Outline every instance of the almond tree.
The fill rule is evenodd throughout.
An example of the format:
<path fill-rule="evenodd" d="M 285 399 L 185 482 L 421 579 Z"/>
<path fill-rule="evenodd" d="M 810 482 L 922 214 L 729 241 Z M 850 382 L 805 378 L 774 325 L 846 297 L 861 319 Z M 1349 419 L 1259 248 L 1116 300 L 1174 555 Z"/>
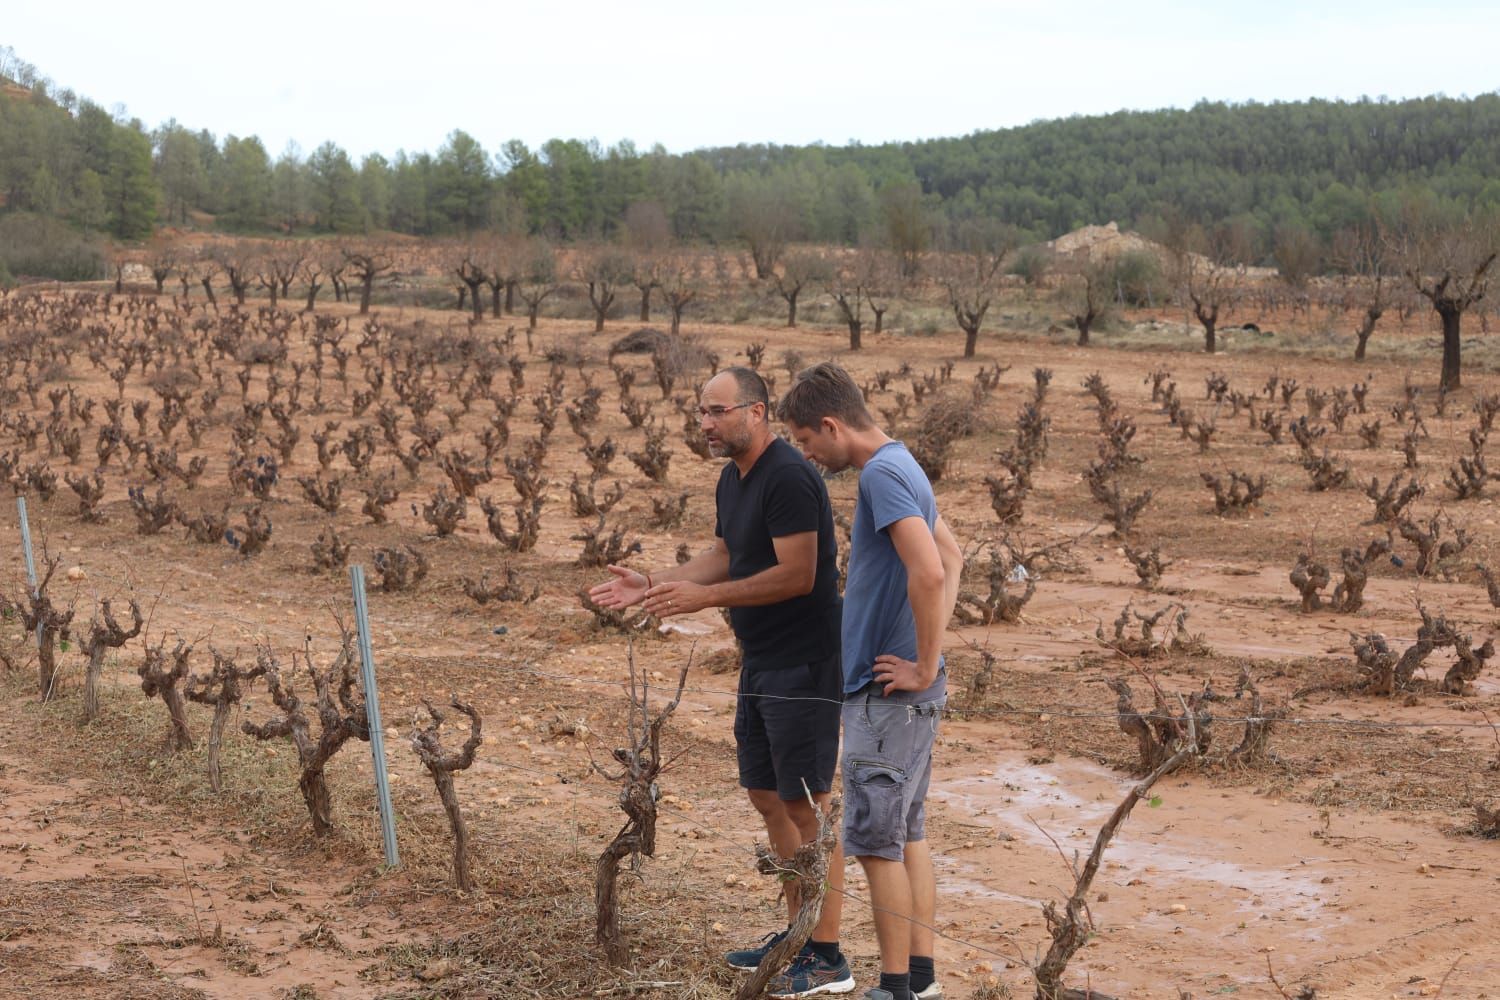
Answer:
<path fill-rule="evenodd" d="M 395 270 L 395 263 L 390 251 L 376 244 L 344 245 L 340 250 L 349 272 L 360 285 L 360 296 L 359 315 L 368 315 L 374 284 L 383 276 Z"/>
<path fill-rule="evenodd" d="M 1071 268 L 1064 279 L 1062 294 L 1067 308 L 1079 335 L 1077 346 L 1089 346 L 1091 328 L 1107 314 L 1113 302 L 1114 288 L 1114 273 L 1113 260 L 1107 259 L 1085 260 Z"/>
<path fill-rule="evenodd" d="M 520 269 L 523 258 L 524 243 L 514 237 L 501 235 L 487 239 L 482 242 L 484 264 L 486 271 L 486 282 L 490 288 L 492 316 L 498 320 L 503 314 L 514 315 L 514 299 L 521 276 Z"/>
<path fill-rule="evenodd" d="M 198 253 L 190 263 L 183 266 L 182 275 L 184 282 L 184 298 L 186 298 L 187 280 L 189 275 L 202 286 L 211 307 L 217 310 L 217 300 L 213 287 L 213 282 L 220 272 L 220 268 L 211 249 L 204 249 Z"/>
<path fill-rule="evenodd" d="M 799 215 L 787 187 L 787 178 L 763 176 L 737 171 L 726 182 L 726 209 L 730 227 L 748 246 L 754 265 L 757 279 L 763 280 L 774 277 L 775 269 L 798 225 Z"/>
<path fill-rule="evenodd" d="M 301 272 L 306 253 L 302 244 L 284 239 L 270 246 L 259 257 L 256 277 L 260 285 L 268 290 L 271 307 L 276 308 L 279 298 L 288 296 L 291 284 Z"/>
<path fill-rule="evenodd" d="M 259 249 L 246 241 L 240 240 L 221 241 L 212 248 L 212 257 L 229 282 L 231 291 L 237 304 L 244 305 L 249 287 L 259 268 Z"/>
<path fill-rule="evenodd" d="M 518 292 L 527 307 L 528 329 L 535 329 L 541 304 L 559 289 L 556 253 L 549 244 L 541 240 L 534 240 L 526 250 L 520 272 L 520 279 L 517 286 Z"/>
<path fill-rule="evenodd" d="M 486 283 L 488 272 L 480 263 L 480 250 L 472 245 L 456 245 L 449 248 L 447 267 L 458 279 L 461 285 L 459 308 L 462 309 L 465 289 L 471 304 L 474 320 L 478 321 L 483 319 L 484 305 L 479 289 Z"/>
<path fill-rule="evenodd" d="M 1008 229 L 971 226 L 958 234 L 956 251 L 942 256 L 939 268 L 939 280 L 945 290 L 956 320 L 965 335 L 964 358 L 974 357 L 981 326 L 1000 286 L 1001 265 L 1004 257 L 1014 244 L 1014 238 Z"/>
<path fill-rule="evenodd" d="M 1403 206 L 1400 228 L 1393 238 L 1402 271 L 1417 293 L 1429 301 L 1441 320 L 1443 336 L 1443 352 L 1440 387 L 1448 391 L 1461 387 L 1461 322 L 1464 313 L 1485 298 L 1500 244 L 1500 234 L 1494 213 L 1454 215 L 1442 212 L 1430 203 L 1414 200 Z"/>
<path fill-rule="evenodd" d="M 873 332 L 878 335 L 884 330 L 884 316 L 895 302 L 904 298 L 911 278 L 907 271 L 905 261 L 893 254 L 872 247 L 859 251 L 865 259 L 864 263 L 867 279 L 864 284 L 866 301 L 874 318 Z"/>
<path fill-rule="evenodd" d="M 146 249 L 145 261 L 155 285 L 155 291 L 158 296 L 163 294 L 165 282 L 178 267 L 180 252 L 174 242 L 162 235 L 151 240 Z"/>
<path fill-rule="evenodd" d="M 306 284 L 307 294 L 303 311 L 308 312 L 314 311 L 317 296 L 335 266 L 342 266 L 341 260 L 336 264 L 331 260 L 326 252 L 313 252 L 302 263 L 301 277 Z"/>
<path fill-rule="evenodd" d="M 685 309 L 702 292 L 703 280 L 701 262 L 696 254 L 685 250 L 662 259 L 659 287 L 671 315 L 670 331 L 674 336 L 680 332 L 681 318 Z"/>
<path fill-rule="evenodd" d="M 609 246 L 596 246 L 581 249 L 578 254 L 574 270 L 575 278 L 585 286 L 595 316 L 595 332 L 603 331 L 607 313 L 615 301 L 620 286 L 631 281 L 634 271 L 634 262 L 628 254 L 618 248 Z"/>
<path fill-rule="evenodd" d="M 822 254 L 811 251 L 793 253 L 786 257 L 779 273 L 773 275 L 778 293 L 788 304 L 787 328 L 795 328 L 797 324 L 797 308 L 800 295 L 805 288 L 826 283 L 831 275 L 831 268 L 828 261 Z"/>
<path fill-rule="evenodd" d="M 1333 249 L 1334 260 L 1346 273 L 1346 304 L 1361 309 L 1363 314 L 1356 332 L 1355 361 L 1365 360 L 1367 344 L 1378 322 L 1391 302 L 1393 294 L 1393 264 L 1389 238 L 1378 223 L 1371 221 L 1342 231 L 1335 235 Z"/>
<path fill-rule="evenodd" d="M 1179 293 L 1203 328 L 1205 353 L 1214 353 L 1217 347 L 1216 332 L 1218 323 L 1225 318 L 1238 300 L 1241 270 L 1231 263 L 1227 247 L 1236 235 L 1231 232 L 1207 234 L 1199 226 L 1178 227 L 1168 238 L 1167 245 L 1172 255 L 1172 269 Z"/>
<path fill-rule="evenodd" d="M 833 264 L 824 288 L 839 310 L 848 328 L 851 350 L 861 350 L 865 314 L 864 310 L 870 290 L 877 284 L 877 256 L 874 251 L 861 250 L 850 254 L 845 254 Z"/>
<path fill-rule="evenodd" d="M 639 318 L 642 323 L 650 322 L 651 293 L 661 287 L 663 264 L 662 255 L 654 249 L 636 251 L 630 282 L 641 292 Z"/>

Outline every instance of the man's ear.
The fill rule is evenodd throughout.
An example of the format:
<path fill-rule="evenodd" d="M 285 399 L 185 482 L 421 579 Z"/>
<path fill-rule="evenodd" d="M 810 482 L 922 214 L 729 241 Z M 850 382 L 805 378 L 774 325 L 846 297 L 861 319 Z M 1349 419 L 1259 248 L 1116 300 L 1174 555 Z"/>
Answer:
<path fill-rule="evenodd" d="M 823 416 L 820 421 L 820 425 L 819 429 L 820 433 L 826 434 L 835 439 L 839 437 L 841 430 L 839 423 L 833 418 L 828 416 Z"/>

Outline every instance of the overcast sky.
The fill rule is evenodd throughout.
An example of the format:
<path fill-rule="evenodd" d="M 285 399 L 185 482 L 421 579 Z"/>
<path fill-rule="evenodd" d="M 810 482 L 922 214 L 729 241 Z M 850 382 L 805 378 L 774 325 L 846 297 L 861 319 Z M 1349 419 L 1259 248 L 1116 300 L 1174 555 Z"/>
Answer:
<path fill-rule="evenodd" d="M 740 143 L 866 143 L 956 135 L 1076 114 L 1188 106 L 1203 98 L 1234 101 L 1478 94 L 1500 88 L 1495 49 L 1500 37 L 1500 3 L 1279 2 L 1019 2 L 762 0 L 719 5 L 671 0 L 540 2 L 261 0 L 245 5 L 166 0 L 138 5 L 80 0 L 61 6 L 12 0 L 0 20 L 0 42 L 54 81 L 110 108 L 120 105 L 151 128 L 169 119 L 219 134 L 259 135 L 274 157 L 293 141 L 306 153 L 329 138 L 352 153 L 436 150 L 453 129 L 463 128 L 492 152 L 509 137 L 535 146 L 554 136 L 663 145 L 673 151 Z"/>

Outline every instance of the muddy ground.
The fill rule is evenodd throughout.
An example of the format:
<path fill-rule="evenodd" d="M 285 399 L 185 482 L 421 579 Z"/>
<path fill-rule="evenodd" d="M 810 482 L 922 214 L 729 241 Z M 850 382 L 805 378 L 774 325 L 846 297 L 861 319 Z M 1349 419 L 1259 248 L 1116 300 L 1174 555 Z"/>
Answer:
<path fill-rule="evenodd" d="M 1008 366 L 937 485 L 938 503 L 973 559 L 968 588 L 984 593 L 988 545 L 1001 534 L 985 483 L 1042 366 L 1051 369 L 1049 446 L 1013 541 L 1052 550 L 1036 561 L 1037 591 L 1015 622 L 954 627 L 947 642 L 954 700 L 937 749 L 930 828 L 940 879 L 938 966 L 949 997 L 1031 996 L 1030 966 L 1048 943 L 1040 906 L 1071 889 L 1070 863 L 1141 774 L 1135 744 L 1117 728 L 1111 678 L 1126 679 L 1145 708 L 1150 675 L 1172 699 L 1214 683 L 1214 741 L 1204 759 L 1162 780 L 1124 825 L 1088 898 L 1096 933 L 1070 966 L 1069 982 L 1123 997 L 1290 996 L 1307 987 L 1328 998 L 1500 996 L 1500 951 L 1493 934 L 1500 842 L 1476 836 L 1474 807 L 1500 798 L 1500 684 L 1490 667 L 1461 695 L 1439 690 L 1452 654 L 1433 653 L 1409 690 L 1390 696 L 1359 692 L 1348 633 L 1383 632 L 1398 652 L 1415 641 L 1419 601 L 1483 644 L 1498 619 L 1474 566 L 1492 558 L 1498 488 L 1461 502 L 1441 485 L 1452 462 L 1469 453 L 1474 399 L 1500 389 L 1500 377 L 1474 376 L 1435 413 L 1437 356 L 1361 364 L 1252 346 L 1246 336 L 1209 358 L 1188 337 L 1172 348 L 1080 350 L 1043 335 L 991 331 L 974 361 L 956 358 L 957 339 L 875 335 L 852 357 L 842 329 L 692 328 L 725 365 L 766 343 L 763 367 L 783 388 L 797 365 L 834 357 L 864 381 L 911 364 L 871 401 L 886 410 L 922 375 L 954 363 L 936 394 L 967 398 L 980 366 Z M 187 538 L 179 527 L 138 535 L 125 488 L 149 482 L 145 468 L 106 468 L 105 523 L 83 523 L 70 490 L 29 498 L 32 533 L 61 564 L 50 591 L 86 624 L 99 597 L 140 600 L 150 641 L 188 639 L 204 671 L 210 647 L 251 659 L 260 644 L 287 662 L 309 635 L 315 662 L 329 662 L 351 603 L 345 574 L 310 571 L 309 545 L 333 525 L 367 567 L 376 548 L 409 543 L 428 557 L 430 575 L 412 591 L 369 595 L 403 866 L 382 868 L 367 743 L 350 742 L 330 765 L 336 832 L 313 838 L 287 742 L 255 743 L 236 729 L 275 715 L 262 685 L 236 710 L 224 750 L 225 790 L 212 794 L 203 770 L 207 709 L 189 708 L 198 748 L 165 752 L 166 712 L 139 690 L 140 639 L 108 661 L 102 717 L 81 728 L 78 637 L 64 654 L 57 698 L 40 705 L 21 626 L 10 618 L 1 637 L 19 668 L 0 677 L 0 994 L 71 997 L 731 997 L 736 983 L 717 956 L 778 926 L 774 886 L 754 872 L 755 819 L 734 784 L 732 639 L 716 612 L 634 633 L 634 655 L 661 700 L 690 654 L 696 662 L 663 743 L 679 759 L 663 777 L 658 852 L 621 880 L 631 968 L 610 970 L 592 945 L 593 861 L 621 824 L 617 788 L 590 767 L 624 740 L 627 636 L 599 626 L 575 595 L 602 572 L 576 565 L 588 519 L 573 516 L 567 483 L 588 468 L 560 412 L 543 467 L 549 483 L 538 545 L 515 555 L 492 540 L 476 502 L 452 538 L 437 538 L 418 510 L 447 477 L 428 459 L 413 481 L 385 449 L 371 471 L 391 470 L 402 492 L 383 527 L 358 514 L 361 477 L 349 475 L 343 509 L 330 516 L 307 502 L 293 479 L 319 471 L 310 433 L 327 423 L 375 424 L 349 411 L 368 354 L 351 360 L 348 385 L 326 373 L 322 412 L 298 415 L 303 437 L 264 508 L 275 526 L 268 549 L 250 558 Z M 605 391 L 593 436 L 621 444 L 608 477 L 628 488 L 606 522 L 642 544 L 629 566 L 661 566 L 712 536 L 715 463 L 692 455 L 646 356 L 618 356 L 668 432 L 668 481 L 650 483 L 626 456 L 645 440 L 623 417 L 607 347 L 633 323 L 590 336 L 582 323 L 552 320 L 514 348 L 527 363 L 507 453 L 539 433 L 532 397 L 546 386 L 553 351 L 570 402 L 591 382 Z M 1362 487 L 1402 470 L 1402 427 L 1391 414 L 1408 376 L 1421 388 L 1417 513 L 1470 533 L 1470 548 L 1418 578 L 1408 542 L 1374 564 L 1362 611 L 1302 613 L 1287 572 L 1308 547 L 1339 579 L 1338 550 L 1384 536 Z M 1287 423 L 1306 412 L 1301 391 L 1286 405 L 1262 391 L 1272 373 L 1326 390 L 1370 378 L 1369 408 L 1317 442 L 1353 468 L 1348 486 L 1314 492 L 1289 433 L 1281 443 L 1203 397 L 1215 371 Z M 407 741 L 425 697 L 441 703 L 452 691 L 480 708 L 487 733 L 476 764 L 456 780 L 472 834 L 475 892 L 451 889 L 448 833 L 435 793 Z M 1143 589 L 1080 476 L 1097 454 L 1096 402 L 1080 385 L 1096 371 L 1137 429 L 1126 490 L 1155 489 L 1128 541 L 1171 560 L 1158 585 Z M 209 457 L 197 488 L 167 487 L 188 513 L 252 505 L 228 484 L 229 426 L 242 407 L 235 364 L 199 449 L 176 432 L 180 458 Z M 1128 660 L 1097 640 L 1128 601 L 1146 612 L 1176 601 L 1189 612 L 1180 649 Z M 877 956 L 863 877 L 850 865 L 843 943 L 863 987 L 875 981 Z M 1281 714 L 1263 758 L 1233 760 L 1249 699 L 1232 697 L 1242 668 Z M 1167 422 L 1145 376 L 1166 367 L 1186 405 L 1218 427 L 1206 453 Z M 1247 513 L 1218 517 L 1200 472 L 1265 474 L 1267 496 Z M 536 601 L 474 604 L 460 581 L 513 568 Z M 440 447 L 475 451 L 492 408 L 483 398 L 449 427 L 443 397 L 430 419 L 447 430 Z M 7 592 L 19 598 L 24 580 L 14 507 L 0 514 Z M 80 353 L 56 384 L 105 399 L 115 386 Z M 670 528 L 652 525 L 653 503 L 687 494 L 686 516 Z M 514 493 L 497 457 L 495 478 L 477 491 L 509 509 Z M 836 509 L 850 512 L 857 480 L 830 479 Z M 248 399 L 265 399 L 268 366 L 255 365 Z M 973 688 L 984 650 L 996 659 L 982 695 Z M 1384 429 L 1370 448 L 1357 429 L 1379 417 Z M 125 398 L 156 399 L 136 373 Z M 909 434 L 924 408 L 915 404 L 896 429 Z M 687 372 L 671 394 L 686 397 L 698 373 Z M 90 429 L 82 460 L 71 470 L 94 467 Z M 311 354 L 294 331 L 292 359 Z"/>

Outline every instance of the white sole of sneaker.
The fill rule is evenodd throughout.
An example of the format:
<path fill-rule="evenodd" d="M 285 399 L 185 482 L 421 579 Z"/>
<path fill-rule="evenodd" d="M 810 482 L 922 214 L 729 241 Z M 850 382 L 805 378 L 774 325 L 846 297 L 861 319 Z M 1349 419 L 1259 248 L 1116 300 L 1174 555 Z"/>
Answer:
<path fill-rule="evenodd" d="M 791 1000 L 825 994 L 838 995 L 852 992 L 857 987 L 854 979 L 851 975 L 849 978 L 831 983 L 824 984 L 800 993 L 766 994 L 776 1000 Z"/>

